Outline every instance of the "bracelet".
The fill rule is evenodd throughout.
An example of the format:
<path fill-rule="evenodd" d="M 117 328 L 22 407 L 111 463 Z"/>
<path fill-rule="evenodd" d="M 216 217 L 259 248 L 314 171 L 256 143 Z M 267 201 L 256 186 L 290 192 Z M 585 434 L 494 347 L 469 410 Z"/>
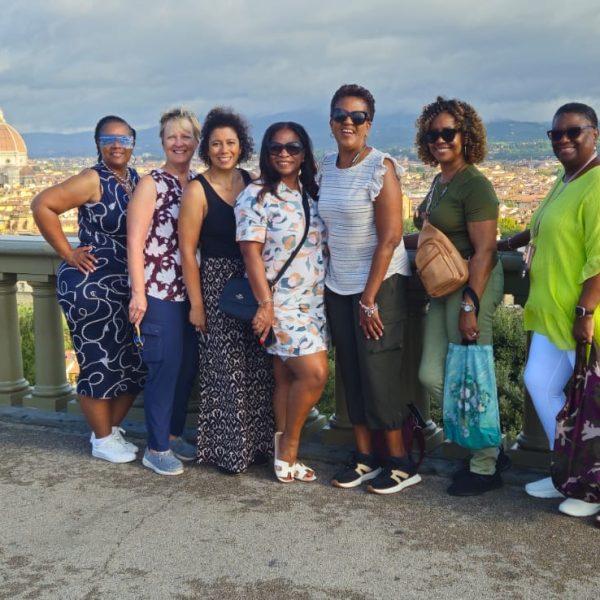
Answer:
<path fill-rule="evenodd" d="M 370 318 L 378 311 L 378 304 L 375 302 L 372 306 L 368 306 L 364 304 L 363 304 L 361 300 L 359 300 L 359 305 L 362 310 L 367 317 Z"/>
<path fill-rule="evenodd" d="M 463 299 L 465 294 L 470 298 L 474 306 L 476 317 L 479 313 L 480 303 L 479 298 L 475 291 L 469 286 L 466 286 L 463 291 Z"/>
<path fill-rule="evenodd" d="M 271 297 L 264 300 L 258 302 L 258 306 L 261 307 L 267 304 L 273 304 L 274 302 L 272 297 Z"/>

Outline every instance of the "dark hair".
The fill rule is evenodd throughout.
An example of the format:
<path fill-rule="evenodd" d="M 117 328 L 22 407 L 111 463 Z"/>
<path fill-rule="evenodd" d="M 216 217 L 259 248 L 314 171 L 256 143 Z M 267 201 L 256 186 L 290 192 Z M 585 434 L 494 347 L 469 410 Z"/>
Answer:
<path fill-rule="evenodd" d="M 207 115 L 201 130 L 198 154 L 202 161 L 208 166 L 210 166 L 209 150 L 209 141 L 211 133 L 216 129 L 227 127 L 231 128 L 236 132 L 240 145 L 240 150 L 239 163 L 243 163 L 250 159 L 254 150 L 253 140 L 250 134 L 250 128 L 245 119 L 231 109 L 226 107 L 214 107 Z"/>
<path fill-rule="evenodd" d="M 369 120 L 372 121 L 375 114 L 375 99 L 369 90 L 357 84 L 345 84 L 337 89 L 332 98 L 330 104 L 330 113 L 331 113 L 340 99 L 347 97 L 357 97 L 362 99 L 367 104 L 369 116 Z"/>
<path fill-rule="evenodd" d="M 261 199 L 267 191 L 277 196 L 277 186 L 281 179 L 281 175 L 272 167 L 268 146 L 274 136 L 278 131 L 286 129 L 293 131 L 298 137 L 304 148 L 304 159 L 302 163 L 299 178 L 303 187 L 313 199 L 317 200 L 319 189 L 316 181 L 317 167 L 312 148 L 312 143 L 306 131 L 303 126 L 295 122 L 276 122 L 268 127 L 264 134 L 261 145 L 259 164 L 260 170 L 260 175 L 263 185 L 258 197 Z"/>
<path fill-rule="evenodd" d="M 425 106 L 416 122 L 416 147 L 419 158 L 426 164 L 437 165 L 438 161 L 434 157 L 429 149 L 426 137 L 432 122 L 437 116 L 443 113 L 449 113 L 455 120 L 458 128 L 463 134 L 463 146 L 465 159 L 468 164 L 477 164 L 484 160 L 486 153 L 486 132 L 483 122 L 478 114 L 470 104 L 457 99 L 451 99 L 447 100 L 438 95 L 436 101 Z"/>
<path fill-rule="evenodd" d="M 113 115 L 108 115 L 100 119 L 96 125 L 94 133 L 94 138 L 98 154 L 98 161 L 100 162 L 102 158 L 98 142 L 99 137 L 101 134 L 102 130 L 107 124 L 115 122 L 120 123 L 125 125 L 129 128 L 134 139 L 134 144 L 136 139 L 136 132 L 134 128 L 126 121 L 120 117 Z"/>
<path fill-rule="evenodd" d="M 559 116 L 566 113 L 575 113 L 584 116 L 590 123 L 593 127 L 598 128 L 598 120 L 597 115 L 594 109 L 586 104 L 576 102 L 573 102 L 562 105 L 556 112 L 552 120 L 556 119 Z"/>

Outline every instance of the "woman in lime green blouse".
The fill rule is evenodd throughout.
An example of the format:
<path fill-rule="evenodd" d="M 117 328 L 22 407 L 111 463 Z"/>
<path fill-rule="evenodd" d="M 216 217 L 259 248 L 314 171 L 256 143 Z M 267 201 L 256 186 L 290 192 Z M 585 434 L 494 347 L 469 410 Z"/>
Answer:
<path fill-rule="evenodd" d="M 533 332 L 524 379 L 552 449 L 555 436 L 556 417 L 565 402 L 564 388 L 573 373 L 576 342 L 600 342 L 600 311 L 596 311 L 600 298 L 600 167 L 596 147 L 599 133 L 596 113 L 591 107 L 577 102 L 560 106 L 554 116 L 551 129 L 548 133 L 554 153 L 564 168 L 553 187 L 533 215 L 529 229 L 498 243 L 499 250 L 509 250 L 528 244 L 527 252 L 531 286 L 524 313 L 525 329 Z M 600 512 L 600 505 L 569 498 L 560 503 L 559 510 L 572 516 L 588 516 Z M 554 487 L 549 477 L 526 485 L 528 495 L 545 498 L 563 497 Z"/>

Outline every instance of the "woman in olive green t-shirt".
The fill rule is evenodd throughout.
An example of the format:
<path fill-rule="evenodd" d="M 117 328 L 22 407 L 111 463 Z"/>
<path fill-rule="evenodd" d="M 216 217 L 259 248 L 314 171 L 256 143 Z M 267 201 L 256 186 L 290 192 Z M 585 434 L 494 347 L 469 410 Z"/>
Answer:
<path fill-rule="evenodd" d="M 417 122 L 416 144 L 419 156 L 426 164 L 439 165 L 441 171 L 434 179 L 429 193 L 416 212 L 415 221 L 419 228 L 428 212 L 430 223 L 445 233 L 465 258 L 469 259 L 469 279 L 466 287 L 444 297 L 431 299 L 425 326 L 423 352 L 419 373 L 419 379 L 430 395 L 442 404 L 446 358 L 449 343 L 460 344 L 464 339 L 482 345 L 492 345 L 492 318 L 503 293 L 503 270 L 496 253 L 496 237 L 498 213 L 498 200 L 491 184 L 474 165 L 484 160 L 486 149 L 486 133 L 480 117 L 470 105 L 460 100 L 448 100 L 438 97 L 435 102 L 425 106 Z M 468 467 L 456 473 L 447 492 L 452 495 L 465 496 L 477 495 L 502 486 L 502 480 L 496 466 L 498 447 L 474 450 Z M 408 247 L 416 247 L 417 234 L 404 237 Z"/>

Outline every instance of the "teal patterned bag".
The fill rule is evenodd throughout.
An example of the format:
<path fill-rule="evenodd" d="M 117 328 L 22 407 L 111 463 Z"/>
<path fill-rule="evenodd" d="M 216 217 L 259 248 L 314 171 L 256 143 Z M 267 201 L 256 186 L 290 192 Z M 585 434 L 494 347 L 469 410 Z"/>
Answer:
<path fill-rule="evenodd" d="M 444 434 L 446 439 L 466 448 L 476 449 L 499 446 L 501 440 L 501 434 L 493 352 L 492 345 L 458 344 L 450 343 L 448 347 L 444 385 L 443 408 Z"/>

